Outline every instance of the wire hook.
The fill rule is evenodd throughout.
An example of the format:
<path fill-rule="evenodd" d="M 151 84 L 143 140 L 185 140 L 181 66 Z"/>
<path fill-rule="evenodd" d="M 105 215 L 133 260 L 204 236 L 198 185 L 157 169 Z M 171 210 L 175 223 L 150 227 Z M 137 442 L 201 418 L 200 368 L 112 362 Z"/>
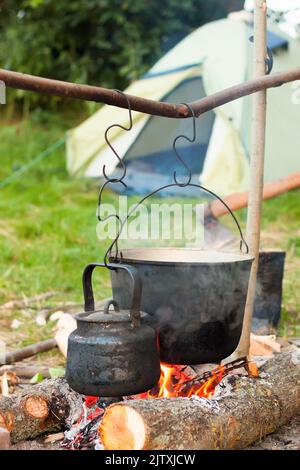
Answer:
<path fill-rule="evenodd" d="M 191 170 L 181 157 L 176 147 L 176 145 L 179 139 L 184 139 L 189 142 L 191 143 L 195 142 L 196 138 L 196 117 L 195 113 L 193 109 L 189 104 L 185 103 L 179 103 L 185 105 L 189 110 L 192 115 L 193 121 L 193 133 L 192 137 L 189 137 L 185 135 L 180 135 L 175 138 L 173 142 L 173 150 L 177 157 L 177 158 L 185 168 L 187 170 L 188 174 L 188 179 L 186 183 L 181 183 L 177 180 L 177 176 L 176 171 L 174 171 L 173 176 L 174 181 L 177 186 L 184 187 L 189 185 L 192 179 L 192 174 Z"/>
<path fill-rule="evenodd" d="M 122 183 L 126 176 L 126 166 L 123 160 L 119 155 L 111 143 L 108 136 L 109 131 L 113 128 L 117 127 L 125 131 L 129 131 L 133 128 L 132 111 L 130 101 L 127 95 L 123 92 L 115 89 L 116 92 L 123 96 L 126 101 L 128 109 L 129 115 L 129 126 L 127 127 L 121 125 L 117 123 L 111 125 L 106 129 L 104 137 L 107 144 L 117 158 L 123 170 L 123 174 L 120 178 L 110 179 L 106 173 L 106 165 L 103 166 L 103 175 L 106 180 L 115 183 L 119 182 Z"/>
<path fill-rule="evenodd" d="M 113 90 L 123 96 L 126 101 L 128 109 L 129 117 L 129 123 L 128 127 L 123 126 L 117 123 L 110 125 L 106 130 L 104 135 L 106 143 L 116 157 L 123 170 L 123 173 L 120 178 L 109 177 L 106 172 L 106 165 L 103 166 L 103 176 L 105 180 L 99 190 L 97 212 L 97 217 L 100 222 L 104 222 L 111 218 L 115 218 L 119 224 L 119 228 L 118 232 L 120 232 L 122 226 L 122 222 L 120 218 L 117 214 L 110 214 L 106 217 L 102 216 L 101 212 L 102 202 L 102 198 L 103 192 L 107 185 L 111 183 L 113 184 L 120 183 L 126 188 L 128 187 L 124 181 L 126 174 L 126 166 L 123 160 L 118 153 L 111 143 L 108 135 L 110 130 L 115 127 L 119 128 L 125 131 L 129 131 L 132 129 L 133 125 L 132 113 L 130 101 L 127 95 L 123 92 L 119 90 Z M 115 246 L 116 252 L 116 256 L 120 255 L 119 254 L 118 245 L 118 236 L 115 241 L 109 247 L 104 256 L 104 263 L 107 268 L 109 268 L 108 263 L 108 259 L 111 253 L 112 248 Z"/>

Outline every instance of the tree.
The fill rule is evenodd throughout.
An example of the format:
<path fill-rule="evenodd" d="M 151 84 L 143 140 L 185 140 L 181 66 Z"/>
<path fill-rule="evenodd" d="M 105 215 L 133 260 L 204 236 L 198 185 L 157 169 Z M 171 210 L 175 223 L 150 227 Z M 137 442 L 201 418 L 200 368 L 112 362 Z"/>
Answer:
<path fill-rule="evenodd" d="M 130 81 L 139 77 L 158 58 L 167 39 L 177 34 L 185 35 L 207 21 L 225 16 L 228 11 L 242 6 L 243 1 L 239 0 L 184 0 L 148 0 L 144 2 L 140 0 L 62 0 L 26 0 L 20 1 L 8 0 L 0 2 L 0 66 L 6 68 L 43 76 L 81 83 L 99 84 L 109 87 L 124 88 Z M 36 95 L 33 99 L 40 100 Z"/>

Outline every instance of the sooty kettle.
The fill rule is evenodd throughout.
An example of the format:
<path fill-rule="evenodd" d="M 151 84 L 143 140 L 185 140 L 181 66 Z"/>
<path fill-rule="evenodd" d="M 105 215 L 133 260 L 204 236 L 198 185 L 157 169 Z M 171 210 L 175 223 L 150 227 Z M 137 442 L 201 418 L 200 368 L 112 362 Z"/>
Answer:
<path fill-rule="evenodd" d="M 83 289 L 85 306 L 84 311 L 76 316 L 77 324 L 77 329 L 69 335 L 68 345 L 66 379 L 71 388 L 78 392 L 86 395 L 110 397 L 132 395 L 144 392 L 156 385 L 160 376 L 160 365 L 157 335 L 154 329 L 146 324 L 147 314 L 140 311 L 142 285 L 140 277 L 136 268 L 122 264 L 108 264 L 108 268 L 112 270 L 124 270 L 130 276 L 133 287 L 131 306 L 129 310 L 120 310 L 117 301 L 109 300 L 102 310 L 95 310 L 94 298 L 92 284 L 92 273 L 96 267 L 107 267 L 102 263 L 92 263 L 87 266 L 83 273 Z M 109 309 L 114 308 L 113 312 Z"/>

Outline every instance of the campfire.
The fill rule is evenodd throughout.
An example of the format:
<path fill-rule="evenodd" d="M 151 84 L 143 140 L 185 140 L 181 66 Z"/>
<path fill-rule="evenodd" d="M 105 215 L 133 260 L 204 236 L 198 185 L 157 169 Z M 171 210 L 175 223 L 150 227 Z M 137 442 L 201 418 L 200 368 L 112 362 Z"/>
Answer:
<path fill-rule="evenodd" d="M 180 366 L 161 363 L 161 375 L 158 384 L 152 389 L 144 393 L 133 396 L 116 398 L 117 399 L 87 396 L 84 401 L 82 414 L 71 430 L 66 432 L 64 441 L 62 446 L 73 450 L 94 448 L 98 450 L 102 449 L 102 444 L 99 435 L 99 426 L 106 408 L 114 402 L 121 402 L 125 400 L 151 399 L 162 398 L 200 398 L 209 399 L 213 397 L 216 387 L 221 383 L 222 379 L 233 371 L 242 368 L 248 368 L 248 362 L 246 358 L 242 358 L 229 363 L 225 365 L 221 365 L 200 375 L 199 376 L 191 366 Z"/>
<path fill-rule="evenodd" d="M 192 369 L 187 366 L 172 366 L 161 363 L 161 377 L 156 387 L 145 393 L 136 396 L 139 398 L 163 398 L 186 397 L 196 396 L 200 397 L 211 398 L 217 385 L 218 385 L 224 376 L 225 366 L 216 367 L 212 372 L 207 372 L 200 377 L 194 374 Z M 236 362 L 240 364 L 241 360 Z"/>
<path fill-rule="evenodd" d="M 300 396 L 300 345 L 288 343 L 282 352 L 266 356 L 252 356 L 253 363 L 243 359 L 219 366 L 212 370 L 202 373 L 208 366 L 175 366 L 161 365 L 161 376 L 156 386 L 146 393 L 132 396 L 101 397 L 85 396 L 73 390 L 63 378 L 45 380 L 33 386 L 26 386 L 19 392 L 7 397 L 0 397 L 0 424 L 2 440 L 10 433 L 12 444 L 31 446 L 31 440 L 43 434 L 47 436 L 43 443 L 61 441 L 59 445 L 67 449 L 141 450 L 224 449 L 243 449 L 280 428 L 284 423 L 288 423 L 299 412 Z M 255 363 L 259 365 L 259 378 L 253 378 Z M 289 383 L 289 395 L 285 392 Z"/>

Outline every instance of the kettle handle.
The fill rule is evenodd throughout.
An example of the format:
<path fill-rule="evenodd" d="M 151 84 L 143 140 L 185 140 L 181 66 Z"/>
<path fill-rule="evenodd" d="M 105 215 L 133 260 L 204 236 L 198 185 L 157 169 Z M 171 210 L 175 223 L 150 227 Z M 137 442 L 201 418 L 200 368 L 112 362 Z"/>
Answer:
<path fill-rule="evenodd" d="M 141 279 L 137 270 L 137 269 L 132 266 L 127 265 L 123 264 L 111 263 L 106 265 L 105 263 L 92 263 L 87 265 L 83 272 L 82 278 L 84 299 L 84 308 L 85 312 L 90 312 L 95 310 L 95 306 L 93 290 L 92 283 L 92 276 L 93 272 L 96 267 L 101 267 L 108 268 L 112 270 L 123 269 L 130 275 L 133 285 L 132 302 L 130 310 L 130 316 L 131 322 L 133 327 L 138 327 L 140 324 L 140 309 L 141 305 L 142 285 Z"/>

